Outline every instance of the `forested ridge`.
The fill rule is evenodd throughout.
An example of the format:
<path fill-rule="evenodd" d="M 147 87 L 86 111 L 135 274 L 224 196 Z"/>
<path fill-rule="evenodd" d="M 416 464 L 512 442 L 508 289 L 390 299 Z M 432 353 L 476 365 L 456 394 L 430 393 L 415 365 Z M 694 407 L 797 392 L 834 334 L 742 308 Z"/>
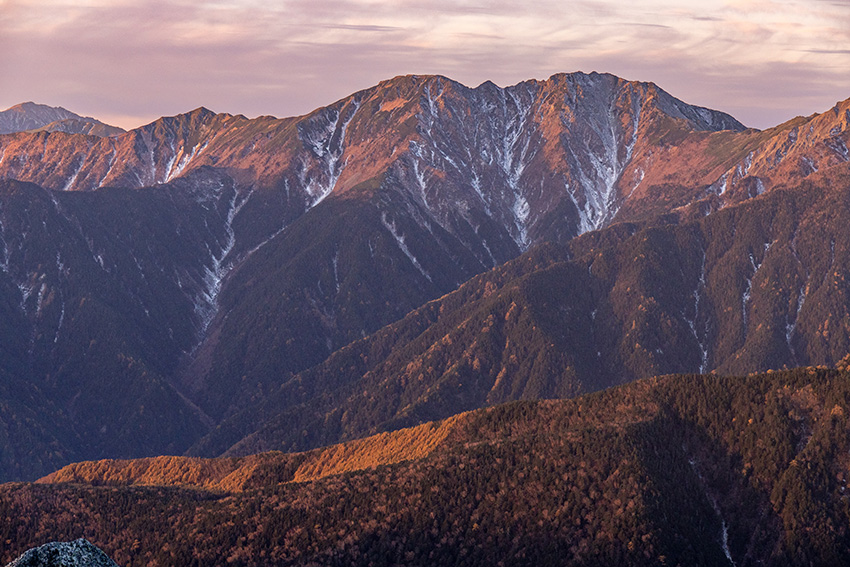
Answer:
<path fill-rule="evenodd" d="M 197 488 L 184 481 L 178 486 L 133 486 L 134 478 L 109 479 L 110 463 L 90 463 L 90 478 L 80 464 L 74 484 L 7 484 L 0 487 L 0 561 L 10 560 L 26 549 L 49 540 L 89 539 L 122 565 L 435 565 L 600 565 L 728 565 L 727 551 L 736 565 L 835 565 L 850 561 L 850 502 L 845 494 L 848 473 L 850 372 L 809 367 L 748 376 L 678 375 L 649 379 L 571 400 L 512 403 L 475 411 L 410 435 L 410 443 L 426 443 L 429 431 L 446 436 L 418 457 L 378 467 L 368 457 L 380 444 L 366 442 L 348 452 L 337 448 L 348 464 L 305 482 L 294 481 L 294 473 L 306 455 L 266 454 L 238 490 Z"/>

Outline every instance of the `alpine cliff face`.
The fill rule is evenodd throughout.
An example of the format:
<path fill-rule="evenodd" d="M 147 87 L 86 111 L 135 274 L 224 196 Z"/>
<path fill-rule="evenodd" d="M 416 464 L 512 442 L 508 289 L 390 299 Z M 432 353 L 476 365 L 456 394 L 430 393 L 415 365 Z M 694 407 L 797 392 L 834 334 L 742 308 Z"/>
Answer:
<path fill-rule="evenodd" d="M 846 183 L 849 104 L 763 132 L 746 129 L 727 114 L 683 104 L 652 84 L 630 82 L 608 75 L 574 73 L 502 88 L 487 82 L 473 90 L 443 77 L 397 77 L 302 117 L 282 119 L 215 114 L 203 108 L 107 138 L 52 130 L 0 135 L 0 349 L 4 399 L 13 410 L 0 416 L 5 431 L 3 473 L 8 478 L 31 478 L 73 460 L 195 452 L 211 456 L 252 446 L 306 448 L 517 398 L 568 396 L 659 372 L 763 369 L 776 364 L 831 363 L 843 356 L 850 331 L 827 322 L 826 305 L 841 310 L 842 208 L 823 209 L 817 202 L 840 203 Z M 818 215 L 829 215 L 836 245 L 815 238 Z M 746 216 L 768 206 L 783 213 L 755 228 Z M 308 433 L 297 440 L 281 437 L 282 424 Z M 759 293 L 782 283 L 781 301 Z M 25 431 L 36 445 L 19 443 L 13 432 Z M 784 271 L 780 280 L 763 276 L 771 266 Z M 45 412 L 52 416 L 29 429 L 24 425 Z"/>

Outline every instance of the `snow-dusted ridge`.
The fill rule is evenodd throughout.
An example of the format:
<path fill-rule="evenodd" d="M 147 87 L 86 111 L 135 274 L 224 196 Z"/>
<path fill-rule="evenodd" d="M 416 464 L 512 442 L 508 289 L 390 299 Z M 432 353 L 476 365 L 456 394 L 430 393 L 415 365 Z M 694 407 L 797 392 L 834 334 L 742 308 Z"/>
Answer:
<path fill-rule="evenodd" d="M 460 201 L 455 209 L 468 220 L 467 209 L 476 208 L 503 227 L 521 252 L 534 243 L 533 227 L 546 211 L 539 208 L 554 206 L 552 183 L 538 171 L 529 174 L 531 167 L 550 159 L 542 153 L 547 141 L 541 130 L 545 100 L 550 96 L 544 83 L 530 82 L 504 88 L 487 83 L 475 89 L 468 89 L 441 77 L 427 79 L 422 89 L 419 113 L 419 138 L 410 142 L 412 191 L 441 226 L 452 233 L 447 206 L 441 203 L 442 181 L 425 171 L 443 172 L 472 190 L 468 197 L 462 193 L 452 197 Z M 614 108 L 622 92 L 602 84 L 611 77 L 577 75 L 569 79 L 597 91 L 586 96 L 609 98 L 588 100 L 583 103 L 594 109 L 604 104 L 604 112 L 583 115 L 579 125 L 566 124 L 570 137 L 558 144 L 566 157 L 562 196 L 571 202 L 579 216 L 575 232 L 579 234 L 605 226 L 615 217 L 619 207 L 618 182 L 632 158 L 638 138 L 642 99 L 636 94 L 631 95 L 628 132 L 623 132 Z M 574 136 L 584 139 L 589 135 L 594 142 L 585 147 L 568 141 Z"/>

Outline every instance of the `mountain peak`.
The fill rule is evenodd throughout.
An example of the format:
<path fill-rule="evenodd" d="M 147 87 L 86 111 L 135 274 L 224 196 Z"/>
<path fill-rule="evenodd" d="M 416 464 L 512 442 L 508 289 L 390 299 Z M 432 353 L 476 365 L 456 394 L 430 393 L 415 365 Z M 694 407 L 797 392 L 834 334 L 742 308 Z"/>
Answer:
<path fill-rule="evenodd" d="M 190 116 L 213 116 L 219 114 L 203 106 L 200 106 L 186 114 Z"/>
<path fill-rule="evenodd" d="M 156 124 L 164 122 L 185 121 L 199 121 L 203 122 L 211 119 L 217 116 L 227 117 L 231 117 L 231 115 L 225 113 L 219 114 L 203 106 L 201 106 L 189 111 L 170 116 L 163 116 L 155 120 L 150 124 Z"/>
<path fill-rule="evenodd" d="M 429 84 L 443 82 L 458 84 L 456 81 L 441 75 L 415 74 L 410 74 L 406 75 L 399 75 L 389 79 L 379 82 L 377 86 L 370 89 L 365 89 L 367 91 L 379 89 L 417 90 Z"/>
<path fill-rule="evenodd" d="M 28 101 L 14 106 L 0 113 L 0 134 L 6 134 L 40 128 L 56 121 L 68 119 L 83 119 L 85 118 L 60 107 L 53 107 Z"/>
<path fill-rule="evenodd" d="M 81 133 L 100 136 L 108 136 L 123 132 L 120 128 L 108 125 L 91 117 L 85 117 L 72 112 L 62 107 L 53 107 L 29 101 L 15 105 L 0 113 L 0 134 L 5 134 L 35 130 L 56 131 L 71 133 Z"/>
<path fill-rule="evenodd" d="M 32 102 L 34 101 L 25 101 L 27 102 L 20 103 L 11 107 L 4 112 L 12 111 L 21 112 L 44 111 L 55 111 L 71 115 L 72 113 L 63 107 L 52 107 L 48 105 Z"/>

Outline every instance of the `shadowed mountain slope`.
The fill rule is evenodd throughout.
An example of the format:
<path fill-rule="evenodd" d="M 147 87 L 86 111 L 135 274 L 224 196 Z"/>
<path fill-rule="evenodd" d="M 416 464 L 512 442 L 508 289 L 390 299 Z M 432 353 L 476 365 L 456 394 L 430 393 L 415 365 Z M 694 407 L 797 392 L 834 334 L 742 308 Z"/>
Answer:
<path fill-rule="evenodd" d="M 567 245 L 545 245 L 465 283 L 458 290 L 429 303 L 373 335 L 337 351 L 323 363 L 285 382 L 262 402 L 222 422 L 193 452 L 211 456 L 226 451 L 240 455 L 270 449 L 299 450 L 444 417 L 463 411 L 512 400 L 567 397 L 648 376 L 696 370 L 730 373 L 815 363 L 833 364 L 850 350 L 846 321 L 850 316 L 843 274 L 850 268 L 847 198 L 850 187 L 850 170 L 843 165 L 802 183 L 692 221 L 679 223 L 620 224 L 576 239 Z"/>

